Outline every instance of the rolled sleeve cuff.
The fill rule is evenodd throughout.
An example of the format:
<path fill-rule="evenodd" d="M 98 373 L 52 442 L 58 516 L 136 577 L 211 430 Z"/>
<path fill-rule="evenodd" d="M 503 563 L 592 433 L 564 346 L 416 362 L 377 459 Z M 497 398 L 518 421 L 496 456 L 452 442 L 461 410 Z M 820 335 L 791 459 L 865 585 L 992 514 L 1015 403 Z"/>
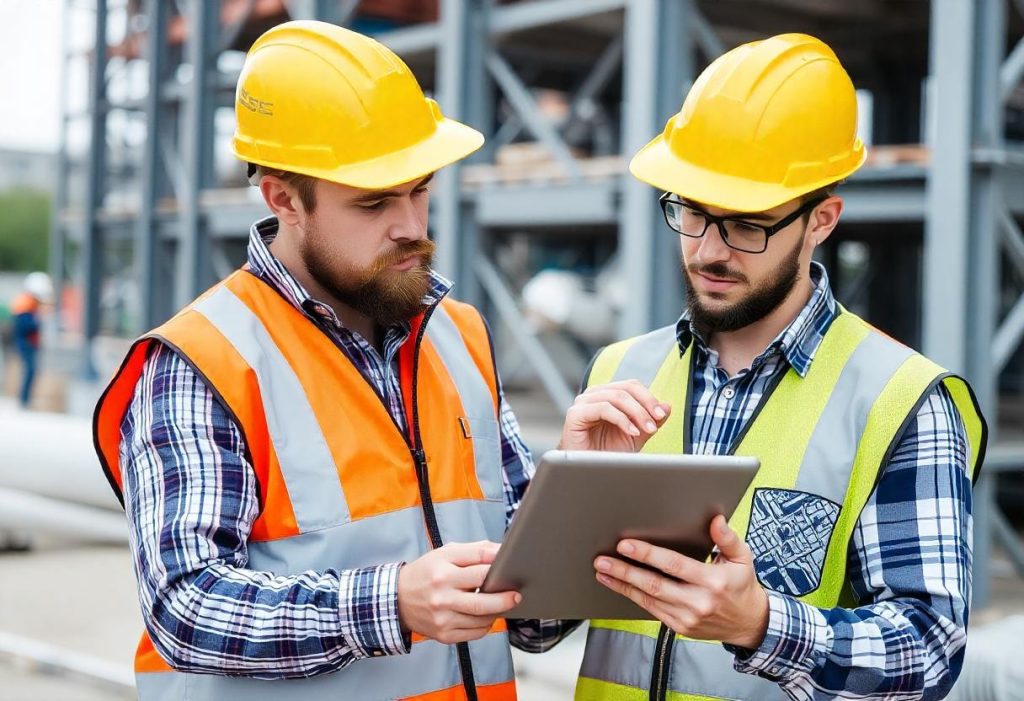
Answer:
<path fill-rule="evenodd" d="M 401 630 L 398 611 L 398 573 L 403 563 L 392 563 L 379 566 L 347 570 L 340 573 L 339 599 L 342 635 L 350 642 L 356 659 L 389 655 L 407 654 L 411 648 L 411 641 Z"/>
<path fill-rule="evenodd" d="M 755 650 L 724 646 L 735 655 L 734 668 L 739 672 L 757 675 L 775 681 L 784 681 L 798 674 L 811 672 L 826 658 L 829 645 L 830 630 L 824 617 L 818 609 L 799 600 L 768 590 L 769 619 L 765 637 L 760 647 Z"/>

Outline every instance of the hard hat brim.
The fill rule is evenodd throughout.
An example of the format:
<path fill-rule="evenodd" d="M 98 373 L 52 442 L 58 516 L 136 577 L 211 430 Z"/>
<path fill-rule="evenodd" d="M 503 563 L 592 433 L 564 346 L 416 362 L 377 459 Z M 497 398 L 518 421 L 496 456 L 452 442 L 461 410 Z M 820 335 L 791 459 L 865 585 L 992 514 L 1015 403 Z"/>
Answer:
<path fill-rule="evenodd" d="M 735 212 L 762 212 L 776 207 L 817 189 L 846 178 L 860 167 L 866 158 L 866 151 L 861 145 L 859 153 L 854 154 L 847 167 L 818 182 L 806 183 L 797 188 L 783 184 L 755 181 L 718 172 L 696 165 L 678 157 L 670 149 L 663 136 L 658 136 L 641 149 L 630 162 L 629 169 L 634 177 L 660 190 L 672 193 L 691 201 Z"/>
<path fill-rule="evenodd" d="M 370 160 L 346 165 L 336 169 L 321 169 L 250 159 L 236 152 L 237 156 L 263 166 L 302 174 L 356 188 L 371 190 L 387 189 L 422 178 L 473 153 L 484 144 L 484 136 L 476 130 L 452 119 L 444 118 L 438 121 L 436 130 L 428 137 L 412 145 Z"/>

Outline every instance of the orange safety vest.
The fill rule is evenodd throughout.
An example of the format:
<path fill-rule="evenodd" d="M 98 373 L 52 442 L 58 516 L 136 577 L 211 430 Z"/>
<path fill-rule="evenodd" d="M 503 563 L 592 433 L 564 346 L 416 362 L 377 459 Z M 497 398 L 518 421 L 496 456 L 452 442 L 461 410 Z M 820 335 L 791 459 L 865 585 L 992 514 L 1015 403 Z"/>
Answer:
<path fill-rule="evenodd" d="M 476 309 L 447 299 L 414 319 L 409 339 L 399 351 L 399 371 L 409 430 L 402 433 L 372 386 L 326 334 L 264 282 L 244 269 L 229 276 L 162 326 L 137 340 L 100 400 L 95 415 L 95 444 L 109 481 L 122 501 L 121 426 L 151 344 L 164 343 L 182 355 L 219 397 L 240 425 L 258 482 L 261 510 L 248 539 L 249 568 L 285 575 L 307 570 L 344 569 L 415 559 L 443 543 L 503 539 L 505 522 L 497 382 L 488 332 Z M 248 699 L 414 699 L 426 701 L 515 701 L 516 691 L 506 625 L 500 619 L 486 637 L 468 644 L 446 645 L 414 635 L 412 653 L 356 661 L 342 670 L 305 679 L 273 681 L 174 671 L 159 655 L 147 633 L 142 636 L 135 664 L 140 699 Z"/>

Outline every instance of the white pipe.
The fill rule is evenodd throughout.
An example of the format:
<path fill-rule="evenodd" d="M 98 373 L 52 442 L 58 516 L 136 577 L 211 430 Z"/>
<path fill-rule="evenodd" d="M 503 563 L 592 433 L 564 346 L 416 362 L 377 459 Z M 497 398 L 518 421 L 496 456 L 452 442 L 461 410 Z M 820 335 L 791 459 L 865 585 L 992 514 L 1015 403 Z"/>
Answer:
<path fill-rule="evenodd" d="M 0 408 L 0 487 L 12 489 L 70 502 L 120 511 L 120 507 L 103 473 L 93 447 L 91 421 L 87 418 L 45 412 L 23 411 L 4 403 Z"/>
<path fill-rule="evenodd" d="M 12 531 L 16 533 L 53 535 L 80 541 L 125 545 L 128 541 L 127 524 L 124 516 L 93 507 L 74 504 L 14 490 L 0 488 L 0 531 Z"/>
<path fill-rule="evenodd" d="M 134 690 L 135 686 L 133 673 L 130 668 L 69 650 L 27 638 L 0 631 L 0 657 L 8 657 L 30 662 L 42 672 L 61 675 L 69 675 L 100 682 L 122 693 Z"/>

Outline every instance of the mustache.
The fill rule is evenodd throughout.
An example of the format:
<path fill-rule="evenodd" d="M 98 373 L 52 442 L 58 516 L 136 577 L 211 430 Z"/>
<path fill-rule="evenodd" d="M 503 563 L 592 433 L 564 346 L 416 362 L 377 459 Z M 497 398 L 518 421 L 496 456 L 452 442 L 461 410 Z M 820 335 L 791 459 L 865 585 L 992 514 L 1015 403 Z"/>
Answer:
<path fill-rule="evenodd" d="M 433 260 L 436 244 L 428 239 L 424 239 L 401 243 L 377 257 L 372 266 L 372 273 L 377 274 L 412 257 L 420 257 L 424 266 L 429 267 Z"/>
<path fill-rule="evenodd" d="M 691 274 L 703 274 L 717 279 L 738 282 L 747 282 L 746 276 L 741 273 L 730 270 L 723 262 L 716 262 L 701 266 L 695 264 L 691 264 L 686 266 L 687 271 Z"/>

